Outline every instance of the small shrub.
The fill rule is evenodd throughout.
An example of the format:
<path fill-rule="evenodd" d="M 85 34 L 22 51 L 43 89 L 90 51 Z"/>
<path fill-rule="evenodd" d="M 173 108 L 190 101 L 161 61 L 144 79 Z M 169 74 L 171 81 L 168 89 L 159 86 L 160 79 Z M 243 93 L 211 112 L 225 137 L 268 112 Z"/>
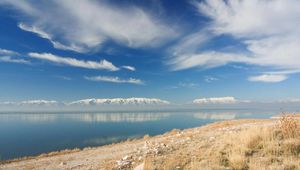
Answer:
<path fill-rule="evenodd" d="M 283 132 L 283 136 L 286 138 L 294 138 L 299 135 L 299 128 L 298 121 L 293 115 L 289 115 L 285 113 L 283 113 L 279 120 L 279 129 Z"/>
<path fill-rule="evenodd" d="M 228 155 L 226 151 L 220 151 L 218 159 L 219 159 L 219 162 L 221 166 L 225 166 L 225 167 L 229 166 L 229 164 Z"/>
<path fill-rule="evenodd" d="M 285 165 L 284 168 L 284 170 L 297 170 L 298 169 L 296 165 Z"/>
<path fill-rule="evenodd" d="M 248 169 L 246 157 L 245 159 L 244 155 L 236 153 L 233 153 L 229 155 L 229 159 L 228 157 L 230 167 L 231 167 L 235 170 L 244 170 Z"/>
<path fill-rule="evenodd" d="M 252 150 L 259 149 L 261 147 L 260 144 L 262 140 L 262 137 L 258 135 L 254 136 L 251 138 L 250 139 L 247 144 L 246 144 L 248 148 Z"/>
<path fill-rule="evenodd" d="M 297 156 L 299 155 L 300 157 L 300 140 L 295 139 L 291 139 L 289 140 L 288 140 L 282 143 L 282 146 L 284 150 L 285 150 L 287 154 L 291 154 Z"/>

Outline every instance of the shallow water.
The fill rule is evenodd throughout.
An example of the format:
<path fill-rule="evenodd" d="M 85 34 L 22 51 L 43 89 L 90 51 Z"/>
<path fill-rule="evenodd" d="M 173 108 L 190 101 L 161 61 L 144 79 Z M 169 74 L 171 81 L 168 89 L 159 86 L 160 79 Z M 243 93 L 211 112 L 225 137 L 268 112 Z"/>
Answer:
<path fill-rule="evenodd" d="M 26 156 L 31 156 L 53 151 L 66 149 L 81 148 L 89 146 L 98 146 L 117 142 L 131 138 L 137 138 L 142 137 L 146 134 L 153 135 L 161 134 L 175 128 L 179 129 L 190 128 L 199 126 L 218 121 L 225 120 L 247 118 L 267 118 L 279 113 L 275 111 L 245 110 L 202 110 L 198 111 L 164 112 L 133 112 L 111 113 L 0 113 L 0 159 L 3 160 Z"/>

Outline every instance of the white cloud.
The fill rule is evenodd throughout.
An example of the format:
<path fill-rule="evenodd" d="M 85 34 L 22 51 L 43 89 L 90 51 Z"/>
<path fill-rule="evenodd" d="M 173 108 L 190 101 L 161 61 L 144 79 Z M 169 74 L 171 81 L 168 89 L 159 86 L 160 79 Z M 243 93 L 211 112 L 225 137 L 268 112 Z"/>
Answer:
<path fill-rule="evenodd" d="M 55 48 L 65 50 L 69 50 L 83 53 L 84 51 L 85 53 L 86 49 L 73 43 L 68 44 L 68 45 L 61 44 L 60 42 L 53 40 L 53 36 L 45 32 L 41 29 L 39 27 L 33 26 L 29 26 L 23 23 L 19 23 L 18 25 L 20 29 L 24 30 L 25 31 L 31 32 L 36 34 L 42 38 L 49 40 Z"/>
<path fill-rule="evenodd" d="M 86 76 L 85 79 L 92 81 L 100 81 L 105 82 L 120 83 L 125 83 L 136 84 L 141 85 L 145 84 L 142 80 L 133 78 L 126 79 L 122 79 L 118 77 L 104 76 L 96 76 L 90 77 Z"/>
<path fill-rule="evenodd" d="M 12 56 L 15 55 L 13 56 L 18 55 L 20 54 L 14 51 L 9 50 L 0 48 L 0 55 L 6 55 Z"/>
<path fill-rule="evenodd" d="M 0 102 L 0 105 L 15 105 L 17 103 L 13 102 L 6 101 L 4 102 Z"/>
<path fill-rule="evenodd" d="M 195 83 L 179 83 L 179 86 L 184 87 L 191 88 L 196 87 L 199 85 Z"/>
<path fill-rule="evenodd" d="M 205 82 L 210 83 L 214 81 L 220 80 L 218 78 L 211 76 L 205 76 L 204 79 Z"/>
<path fill-rule="evenodd" d="M 43 38 L 47 39 L 52 40 L 51 36 L 47 33 L 43 31 L 38 28 L 33 26 L 29 26 L 23 23 L 19 23 L 18 26 L 19 28 L 25 31 L 32 32 L 38 35 L 42 38 Z"/>
<path fill-rule="evenodd" d="M 20 58 L 20 54 L 17 52 L 10 50 L 0 48 L 0 62 L 8 62 L 12 63 L 27 64 L 31 64 L 31 62 L 27 60 Z"/>
<path fill-rule="evenodd" d="M 298 22 L 294 23 L 294 21 L 298 21 L 300 12 L 299 7 L 300 2 L 297 0 L 287 0 L 283 1 L 279 0 L 254 0 L 250 1 L 244 0 L 237 1 L 233 0 L 223 1 L 225 0 L 207 0 L 204 2 L 200 2 L 195 5 L 199 8 L 199 12 L 203 14 L 212 19 L 212 26 L 210 27 L 215 33 L 220 34 L 231 34 L 235 36 L 250 38 L 248 37 L 269 36 L 276 35 L 284 33 L 291 33 L 298 32 L 294 28 L 295 25 L 296 27 L 299 23 Z"/>
<path fill-rule="evenodd" d="M 64 57 L 59 56 L 48 53 L 29 53 L 28 56 L 30 57 L 48 61 L 60 64 L 69 65 L 69 66 L 85 68 L 90 69 L 99 69 L 99 70 L 103 69 L 113 71 L 115 71 L 120 70 L 110 62 L 106 60 L 102 60 L 98 62 L 94 61 L 89 61 L 79 60 L 74 58 Z"/>
<path fill-rule="evenodd" d="M 300 99 L 298 98 L 292 98 L 288 99 L 283 99 L 275 101 L 275 102 L 282 103 L 300 103 Z"/>
<path fill-rule="evenodd" d="M 216 97 L 212 98 L 202 98 L 193 100 L 193 103 L 196 104 L 233 104 L 238 102 L 238 100 L 237 100 L 233 97 Z"/>
<path fill-rule="evenodd" d="M 199 86 L 199 84 L 188 82 L 182 82 L 178 83 L 178 85 L 179 87 L 192 88 Z"/>
<path fill-rule="evenodd" d="M 67 80 L 68 81 L 72 80 L 72 78 L 67 76 L 57 75 L 55 76 L 53 77 L 55 77 L 62 80 Z"/>
<path fill-rule="evenodd" d="M 186 36 L 178 43 L 169 49 L 169 51 L 172 55 L 177 56 L 179 56 L 183 54 L 194 54 L 203 43 L 205 43 L 212 38 L 212 35 L 208 30 L 204 29 Z"/>
<path fill-rule="evenodd" d="M 102 99 L 98 99 L 92 98 L 94 99 L 86 99 L 70 102 L 69 105 L 95 105 L 112 104 L 120 104 L 124 105 L 141 104 L 171 104 L 168 101 L 155 98 L 116 98 L 108 99 L 104 98 Z"/>
<path fill-rule="evenodd" d="M 42 106 L 46 106 L 57 105 L 58 103 L 57 101 L 51 100 L 26 100 L 28 101 L 23 101 L 18 104 L 21 105 L 33 105 Z"/>
<path fill-rule="evenodd" d="M 276 74 L 278 75 L 267 74 L 264 74 L 262 75 L 256 76 L 252 76 L 248 78 L 249 81 L 260 82 L 274 83 L 283 81 L 287 79 L 287 76 L 285 75 Z"/>
<path fill-rule="evenodd" d="M 136 71 L 135 67 L 129 66 L 122 66 L 122 68 L 132 71 Z"/>
<path fill-rule="evenodd" d="M 66 0 L 62 1 L 58 0 L 48 1 L 22 1 L 21 3 L 17 0 L 3 0 L 0 4 L 10 5 L 23 14 L 19 19 L 23 23 L 18 26 L 24 30 L 36 33 L 43 38 L 49 39 L 56 48 L 71 50 L 79 52 L 85 52 L 97 49 L 105 42 L 111 40 L 115 42 L 132 48 L 145 47 L 152 47 L 163 43 L 177 36 L 176 31 L 171 27 L 163 23 L 161 17 L 155 17 L 141 8 L 134 6 L 113 5 L 109 2 L 105 1 L 96 1 L 88 0 L 84 1 L 78 0 Z"/>
<path fill-rule="evenodd" d="M 169 62 L 174 70 L 181 70 L 195 67 L 208 68 L 217 67 L 232 63 L 243 63 L 253 65 L 257 65 L 278 70 L 300 70 L 300 62 L 295 62 L 300 60 L 300 41 L 298 37 L 300 37 L 300 30 L 295 28 L 300 28 L 299 16 L 300 18 L 300 1 L 296 0 L 250 0 L 252 1 L 244 0 L 208 0 L 194 3 L 198 10 L 203 15 L 211 19 L 207 27 L 196 33 L 189 35 L 175 46 L 171 51 L 171 58 Z M 223 49 L 205 50 L 201 50 L 202 45 L 221 35 L 226 35 L 232 37 L 237 40 L 246 47 L 246 51 L 233 50 L 225 52 Z M 193 37 L 193 34 L 198 36 Z M 192 49 L 187 47 L 192 46 Z"/>
<path fill-rule="evenodd" d="M 27 64 L 31 64 L 31 62 L 30 61 L 18 58 L 14 58 L 10 56 L 0 56 L 0 62 L 8 62 L 12 63 Z"/>
<path fill-rule="evenodd" d="M 249 60 L 246 56 L 239 54 L 227 53 L 223 53 L 214 51 L 210 51 L 208 52 L 199 53 L 191 54 L 184 54 L 177 56 L 176 55 L 174 59 L 173 57 L 169 63 L 171 66 L 172 64 L 172 70 L 182 70 L 196 67 L 200 67 L 208 69 L 208 68 L 212 68 L 221 66 L 234 62 L 245 62 Z"/>

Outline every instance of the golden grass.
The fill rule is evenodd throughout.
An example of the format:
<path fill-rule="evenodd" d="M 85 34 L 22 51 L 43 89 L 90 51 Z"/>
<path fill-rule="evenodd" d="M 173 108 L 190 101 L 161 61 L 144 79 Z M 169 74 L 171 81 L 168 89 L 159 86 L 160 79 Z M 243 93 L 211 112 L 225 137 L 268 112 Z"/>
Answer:
<path fill-rule="evenodd" d="M 268 169 L 277 167 L 279 169 L 300 169 L 300 134 L 299 136 L 300 127 L 299 120 L 294 118 L 294 116 L 284 114 L 280 117 L 279 122 L 277 126 L 259 126 L 249 127 L 248 129 L 239 131 L 239 132 L 228 135 L 228 140 L 224 139 L 227 144 L 227 148 L 224 150 L 226 158 L 225 158 L 228 162 L 228 164 L 223 164 L 223 166 L 227 166 L 233 169 L 239 170 L 248 169 L 257 169 L 257 165 L 259 165 L 260 169 Z"/>
<path fill-rule="evenodd" d="M 300 169 L 300 120 L 296 118 L 300 116 L 282 114 L 277 124 L 271 125 L 254 125 L 243 127 L 242 125 L 240 129 L 232 130 L 219 134 L 214 142 L 208 141 L 199 141 L 198 145 L 205 142 L 205 147 L 195 150 L 180 149 L 164 157 L 153 157 L 152 160 L 148 159 L 148 167 L 152 164 L 150 169 L 162 169 L 166 170 L 179 169 L 187 169 L 191 170 L 202 169 L 221 169 L 244 170 L 276 169 L 291 170 L 296 170 Z M 214 126 L 219 126 L 219 124 L 215 124 Z M 196 144 L 194 147 L 198 148 Z"/>
<path fill-rule="evenodd" d="M 299 135 L 299 122 L 297 118 L 298 116 L 295 114 L 290 114 L 283 113 L 279 120 L 280 121 L 279 126 L 279 130 L 280 128 L 282 132 L 284 136 L 284 137 L 289 138 L 294 138 Z"/>

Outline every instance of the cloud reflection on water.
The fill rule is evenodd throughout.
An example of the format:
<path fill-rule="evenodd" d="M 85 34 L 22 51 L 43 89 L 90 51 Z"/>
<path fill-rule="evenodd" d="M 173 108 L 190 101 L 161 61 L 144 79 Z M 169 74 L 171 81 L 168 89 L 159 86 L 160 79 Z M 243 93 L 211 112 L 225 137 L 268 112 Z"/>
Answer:
<path fill-rule="evenodd" d="M 22 114 L 18 114 L 10 113 L 8 114 L 0 114 L 0 122 L 12 122 L 17 120 L 17 121 L 33 123 L 48 122 L 52 122 L 58 119 L 56 114 Z"/>
<path fill-rule="evenodd" d="M 236 117 L 236 113 L 230 112 L 214 113 L 209 113 L 197 112 L 199 113 L 194 113 L 194 115 L 193 116 L 198 119 L 206 119 L 221 120 L 226 120 L 235 119 Z"/>
<path fill-rule="evenodd" d="M 79 114 L 72 116 L 73 118 L 81 121 L 90 122 L 138 122 L 155 121 L 160 120 L 164 118 L 166 118 L 170 116 L 170 113 L 98 113 L 96 114 Z"/>
<path fill-rule="evenodd" d="M 53 122 L 59 120 L 65 120 L 65 119 L 84 122 L 136 122 L 157 121 L 166 118 L 170 116 L 170 113 L 162 113 L 148 112 L 146 113 L 88 113 L 68 114 L 42 114 L 44 113 L 38 114 L 0 114 L 0 121 L 2 122 L 6 122 L 18 120 L 18 121 L 34 123 L 47 122 Z"/>

